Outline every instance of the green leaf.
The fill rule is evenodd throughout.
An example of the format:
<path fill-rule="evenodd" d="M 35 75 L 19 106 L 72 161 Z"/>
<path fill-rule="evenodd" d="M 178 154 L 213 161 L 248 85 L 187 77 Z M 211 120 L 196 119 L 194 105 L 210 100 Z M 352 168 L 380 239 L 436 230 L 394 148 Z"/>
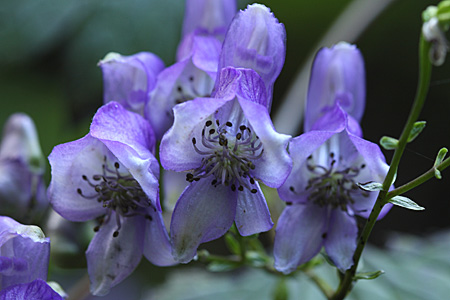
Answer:
<path fill-rule="evenodd" d="M 273 293 L 273 299 L 278 300 L 288 300 L 289 298 L 289 291 L 288 287 L 284 278 L 280 278 L 280 279 L 277 284 Z"/>
<path fill-rule="evenodd" d="M 379 271 L 367 272 L 362 272 L 355 274 L 354 279 L 355 280 L 369 280 L 374 279 L 385 273 L 383 270 L 377 270 Z"/>
<path fill-rule="evenodd" d="M 447 30 L 449 25 L 450 25 L 450 1 L 443 1 L 438 4 L 436 13 L 440 24 Z"/>
<path fill-rule="evenodd" d="M 380 140 L 380 144 L 384 149 L 389 150 L 393 150 L 397 148 L 398 146 L 398 140 L 394 138 L 386 136 L 383 136 Z"/>
<path fill-rule="evenodd" d="M 242 265 L 238 262 L 226 261 L 215 261 L 208 264 L 207 269 L 212 272 L 224 272 L 233 270 L 241 266 Z"/>
<path fill-rule="evenodd" d="M 407 141 L 408 143 L 411 142 L 422 132 L 426 125 L 426 121 L 417 121 L 419 122 L 415 122 L 412 129 L 410 133 Z"/>
<path fill-rule="evenodd" d="M 416 203 L 410 199 L 406 197 L 402 196 L 396 196 L 387 201 L 395 205 L 412 210 L 424 210 L 425 208 L 420 206 Z"/>
<path fill-rule="evenodd" d="M 434 164 L 434 170 L 435 176 L 437 179 L 441 179 L 442 177 L 440 172 L 437 168 L 443 161 L 448 151 L 448 149 L 444 147 L 445 148 L 441 148 L 440 151 L 439 151 Z"/>
<path fill-rule="evenodd" d="M 225 242 L 227 247 L 230 251 L 232 253 L 238 255 L 240 255 L 241 251 L 239 243 L 232 233 L 227 233 L 224 238 L 225 238 Z"/>
<path fill-rule="evenodd" d="M 381 191 L 383 188 L 383 184 L 381 183 L 370 181 L 371 182 L 361 183 L 355 183 L 359 186 L 358 187 L 366 191 Z"/>

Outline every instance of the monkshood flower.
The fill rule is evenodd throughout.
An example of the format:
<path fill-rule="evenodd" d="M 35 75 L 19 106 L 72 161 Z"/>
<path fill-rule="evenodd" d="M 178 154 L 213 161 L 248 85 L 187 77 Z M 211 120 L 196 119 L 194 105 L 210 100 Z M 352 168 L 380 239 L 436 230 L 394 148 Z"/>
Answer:
<path fill-rule="evenodd" d="M 13 285 L 5 289 L 0 291 L 0 300 L 56 300 L 63 300 L 64 298 L 55 291 L 44 281 L 40 279 L 37 279 L 31 282 Z"/>
<path fill-rule="evenodd" d="M 157 139 L 161 139 L 162 135 L 169 129 L 173 122 L 173 113 L 172 108 L 177 104 L 191 100 L 198 97 L 209 97 L 214 87 L 222 43 L 221 35 L 216 33 L 224 33 L 236 11 L 236 4 L 234 0 L 188 0 L 186 4 L 186 11 L 183 30 L 183 38 L 178 48 L 177 55 L 177 63 L 165 69 L 158 75 L 156 85 L 150 96 L 150 100 L 145 108 L 145 116 L 151 124 L 155 131 Z"/>
<path fill-rule="evenodd" d="M 48 193 L 50 201 L 56 211 L 65 218 L 72 221 L 83 221 L 98 219 L 99 225 L 93 229 L 96 233 L 86 252 L 89 274 L 91 282 L 91 292 L 95 295 L 103 295 L 129 275 L 140 262 L 142 254 L 155 265 L 164 266 L 173 264 L 169 239 L 161 217 L 158 190 L 159 165 L 153 154 L 155 139 L 151 126 L 138 114 L 128 111 L 116 102 L 110 102 L 99 109 L 93 119 L 89 134 L 78 140 L 56 146 L 50 155 L 49 160 L 52 170 L 52 178 Z"/>
<path fill-rule="evenodd" d="M 286 181 L 278 190 L 281 198 L 288 204 L 278 220 L 274 246 L 275 268 L 284 273 L 289 273 L 316 255 L 324 245 L 327 255 L 342 272 L 353 265 L 352 258 L 356 245 L 358 231 L 355 216 L 368 217 L 377 197 L 377 193 L 364 191 L 358 187 L 356 183 L 364 183 L 372 181 L 382 182 L 389 168 L 379 147 L 355 134 L 361 132 L 358 123 L 349 116 L 340 105 L 336 104 L 334 108 L 325 113 L 316 123 L 310 131 L 291 140 L 289 149 L 293 162 L 293 169 Z M 391 207 L 387 204 L 378 218 L 382 218 Z"/>
<path fill-rule="evenodd" d="M 307 98 L 306 105 L 304 128 L 305 132 L 310 131 L 316 121 L 339 102 L 340 106 L 354 119 L 359 122 L 364 114 L 366 92 L 365 81 L 365 71 L 363 58 L 359 50 L 353 45 L 343 42 L 341 42 L 330 48 L 323 48 L 319 50 L 315 58 L 312 69 Z"/>
<path fill-rule="evenodd" d="M 0 215 L 7 215 L 19 220 L 24 221 L 40 215 L 48 205 L 46 194 L 46 189 L 43 178 L 45 167 L 44 158 L 42 154 L 36 129 L 33 121 L 28 115 L 21 113 L 16 113 L 9 117 L 4 127 L 2 141 L 0 148 Z"/>
<path fill-rule="evenodd" d="M 46 280 L 48 267 L 50 248 L 50 240 L 44 236 L 43 232 L 39 227 L 31 225 L 23 225 L 8 217 L 4 216 L 0 216 L 0 290 L 16 284 L 27 283 L 37 279 Z"/>
<path fill-rule="evenodd" d="M 255 70 L 261 77 L 266 87 L 266 92 L 269 98 L 268 103 L 269 109 L 271 105 L 273 85 L 276 79 L 280 73 L 284 63 L 286 49 L 285 45 L 286 41 L 286 34 L 284 25 L 280 23 L 266 6 L 259 4 L 253 4 L 248 6 L 246 10 L 240 11 L 233 20 L 225 37 L 219 62 L 219 70 L 225 67 L 230 66 L 237 68 L 247 68 Z"/>
<path fill-rule="evenodd" d="M 148 102 L 150 93 L 155 86 L 157 75 L 164 69 L 164 64 L 162 60 L 154 54 L 146 52 L 142 52 L 129 56 L 123 56 L 113 52 L 106 55 L 104 59 L 98 63 L 101 68 L 103 73 L 104 89 L 104 104 L 112 101 L 116 101 L 129 110 L 143 115 L 144 106 Z"/>
<path fill-rule="evenodd" d="M 290 136 L 277 133 L 274 129 L 268 112 L 266 90 L 263 81 L 255 71 L 247 69 L 237 69 L 231 67 L 221 70 L 221 82 L 213 98 L 198 98 L 174 107 L 175 122 L 173 126 L 163 137 L 160 150 L 161 162 L 164 168 L 176 171 L 188 171 L 186 178 L 190 183 L 180 197 L 173 212 L 171 224 L 171 236 L 174 258 L 180 262 L 187 263 L 194 257 L 199 244 L 216 239 L 225 234 L 234 221 L 241 235 L 245 236 L 269 230 L 273 225 L 265 199 L 259 186 L 258 180 L 271 187 L 279 187 L 289 174 L 292 162 L 286 150 Z"/>

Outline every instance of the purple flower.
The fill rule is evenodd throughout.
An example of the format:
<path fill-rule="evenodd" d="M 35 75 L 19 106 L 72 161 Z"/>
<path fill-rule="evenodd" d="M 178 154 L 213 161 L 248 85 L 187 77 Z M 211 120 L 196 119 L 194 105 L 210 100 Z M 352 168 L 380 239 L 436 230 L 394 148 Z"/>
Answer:
<path fill-rule="evenodd" d="M 378 193 L 362 191 L 356 184 L 372 181 L 382 182 L 387 172 L 388 167 L 378 146 L 361 138 L 353 133 L 361 131 L 357 123 L 337 103 L 332 110 L 327 111 L 310 131 L 291 140 L 289 149 L 293 162 L 293 169 L 286 181 L 279 189 L 279 195 L 288 205 L 281 215 L 277 226 L 274 249 L 275 268 L 284 273 L 290 273 L 317 254 L 323 246 L 331 259 L 340 270 L 344 271 L 353 265 L 352 256 L 356 247 L 357 233 L 356 215 L 368 218 Z M 391 206 L 386 206 L 380 214 L 380 218 L 384 216 Z"/>
<path fill-rule="evenodd" d="M 141 52 L 130 56 L 123 56 L 117 53 L 109 53 L 99 63 L 103 73 L 104 89 L 104 103 L 115 101 L 119 103 L 127 109 L 131 111 L 143 114 L 144 106 L 149 99 L 149 94 L 155 86 L 156 81 L 156 77 L 164 67 L 162 60 L 154 54 L 146 52 Z"/>
<path fill-rule="evenodd" d="M 0 300 L 34 300 L 38 299 L 43 300 L 63 300 L 63 298 L 56 292 L 44 281 L 40 279 L 37 279 L 28 283 L 16 284 L 5 289 L 0 291 Z"/>
<path fill-rule="evenodd" d="M 285 46 L 286 40 L 286 34 L 284 25 L 280 23 L 266 6 L 259 4 L 253 4 L 248 6 L 246 10 L 240 11 L 233 20 L 226 35 L 222 49 L 219 64 L 219 70 L 226 67 L 231 66 L 237 68 L 247 68 L 252 69 L 260 75 L 266 87 L 266 92 L 269 98 L 267 106 L 271 106 L 273 84 L 280 73 L 284 63 L 286 50 Z"/>
<path fill-rule="evenodd" d="M 23 225 L 8 217 L 4 216 L 0 216 L 0 290 L 4 289 L 12 285 L 17 284 L 26 283 L 38 279 L 46 280 L 47 276 L 50 248 L 50 243 L 49 239 L 45 237 L 40 227 Z"/>
<path fill-rule="evenodd" d="M 165 169 L 177 171 L 188 171 L 186 178 L 191 184 L 184 190 L 174 209 L 171 225 L 171 236 L 175 260 L 186 263 L 194 257 L 199 244 L 218 238 L 227 232 L 234 221 L 240 233 L 245 236 L 269 230 L 273 224 L 263 195 L 256 179 L 271 187 L 279 187 L 285 180 L 291 169 L 291 161 L 285 147 L 291 137 L 275 132 L 268 112 L 266 89 L 260 77 L 255 71 L 247 69 L 237 69 L 229 67 L 222 70 L 220 75 L 221 81 L 213 98 L 198 98 L 174 107 L 175 122 L 173 126 L 164 136 L 161 143 L 161 163 Z"/>
<path fill-rule="evenodd" d="M 156 87 L 151 94 L 150 100 L 145 108 L 145 116 L 149 121 L 154 129 L 158 140 L 169 129 L 173 122 L 173 115 L 172 108 L 177 104 L 191 100 L 198 97 L 209 97 L 213 89 L 218 69 L 218 62 L 224 33 L 236 11 L 235 0 L 191 0 L 186 2 L 186 10 L 183 31 L 183 38 L 178 48 L 177 55 L 177 63 L 165 69 L 158 75 Z"/>
<path fill-rule="evenodd" d="M 3 133 L 2 143 L 0 149 L 0 215 L 7 215 L 19 220 L 24 221 L 40 215 L 48 205 L 43 177 L 45 169 L 45 162 L 41 150 L 35 126 L 32 120 L 28 115 L 21 113 L 17 113 L 10 116 L 5 125 Z"/>
<path fill-rule="evenodd" d="M 97 233 L 92 240 L 86 253 L 91 284 L 91 292 L 95 295 L 104 295 L 133 271 L 140 261 L 142 254 L 154 264 L 163 266 L 173 264 L 168 236 L 161 218 L 158 190 L 159 165 L 153 154 L 155 139 L 151 126 L 140 115 L 127 111 L 117 102 L 110 102 L 99 109 L 93 119 L 89 134 L 78 140 L 57 146 L 53 150 L 49 157 L 52 173 L 51 183 L 48 192 L 49 198 L 55 210 L 65 218 L 72 221 L 86 221 L 96 218 L 100 224 L 94 229 Z"/>
<path fill-rule="evenodd" d="M 365 106 L 365 96 L 366 92 L 365 83 L 365 71 L 363 58 L 357 46 L 342 42 L 335 45 L 331 48 L 324 48 L 320 49 L 316 56 L 313 64 L 307 97 L 304 128 L 305 132 L 310 131 L 315 122 L 328 111 L 334 108 L 336 102 L 354 119 L 358 122 L 361 120 Z"/>

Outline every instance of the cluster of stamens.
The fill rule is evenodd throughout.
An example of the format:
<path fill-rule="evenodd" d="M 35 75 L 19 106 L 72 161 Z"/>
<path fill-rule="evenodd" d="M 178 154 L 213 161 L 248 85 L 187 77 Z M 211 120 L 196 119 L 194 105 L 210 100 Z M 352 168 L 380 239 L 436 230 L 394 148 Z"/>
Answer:
<path fill-rule="evenodd" d="M 312 202 L 322 207 L 328 205 L 329 205 L 333 208 L 339 208 L 344 211 L 347 211 L 347 205 L 356 203 L 353 198 L 354 193 L 359 193 L 366 197 L 370 196 L 368 192 L 360 189 L 355 182 L 355 178 L 359 175 L 360 171 L 365 168 L 364 164 L 358 167 L 353 166 L 340 170 L 335 167 L 336 161 L 334 157 L 334 153 L 330 153 L 330 164 L 328 168 L 320 165 L 315 165 L 313 162 L 313 157 L 309 156 L 306 163 L 306 168 L 312 173 L 312 177 L 309 179 L 305 190 L 310 192 L 308 198 Z M 291 186 L 290 191 L 295 192 L 295 188 Z"/>
<path fill-rule="evenodd" d="M 98 231 L 101 225 L 109 221 L 113 211 L 115 211 L 115 216 L 117 227 L 112 236 L 117 237 L 121 228 L 122 218 L 126 217 L 130 217 L 138 215 L 144 216 L 151 221 L 151 217 L 145 212 L 145 208 L 151 207 L 151 203 L 139 184 L 130 174 L 123 175 L 119 171 L 121 165 L 117 162 L 114 163 L 114 171 L 109 167 L 105 155 L 102 167 L 102 174 L 94 174 L 90 180 L 86 175 L 82 175 L 82 179 L 93 189 L 95 193 L 91 195 L 84 194 L 80 188 L 76 189 L 78 194 L 87 199 L 95 199 L 104 206 L 107 210 L 104 216 L 98 219 L 100 224 L 94 228 L 94 231 Z"/>
<path fill-rule="evenodd" d="M 202 133 L 201 143 L 203 150 L 198 147 L 196 137 L 192 138 L 192 143 L 195 150 L 198 154 L 203 155 L 201 166 L 186 175 L 186 180 L 190 182 L 196 181 L 213 175 L 212 185 L 216 186 L 220 184 L 230 186 L 233 191 L 237 190 L 242 192 L 245 188 L 256 194 L 258 190 L 254 187 L 255 181 L 251 174 L 251 170 L 256 169 L 253 161 L 259 159 L 262 155 L 264 151 L 262 144 L 258 137 L 247 125 L 241 125 L 233 131 L 233 124 L 229 121 L 221 125 L 217 119 L 215 122 L 208 120 L 205 124 Z M 235 131 L 235 134 L 230 133 Z"/>

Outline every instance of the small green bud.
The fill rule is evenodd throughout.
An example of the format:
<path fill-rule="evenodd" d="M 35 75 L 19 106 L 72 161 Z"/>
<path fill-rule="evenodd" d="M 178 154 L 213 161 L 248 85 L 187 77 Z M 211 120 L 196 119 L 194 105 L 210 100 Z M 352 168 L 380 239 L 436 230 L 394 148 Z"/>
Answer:
<path fill-rule="evenodd" d="M 436 17 L 438 9 L 436 6 L 429 6 L 423 11 L 422 15 L 422 19 L 424 23 L 429 21 L 431 18 Z"/>
<path fill-rule="evenodd" d="M 444 30 L 445 31 L 447 31 L 449 29 L 450 21 L 450 1 L 446 0 L 448 1 L 443 1 L 438 4 L 437 9 L 436 15 L 438 19 L 440 24 Z"/>
<path fill-rule="evenodd" d="M 440 151 L 439 151 L 434 164 L 434 169 L 435 177 L 438 179 L 442 179 L 442 176 L 440 172 L 437 168 L 442 162 L 444 159 L 448 151 L 448 149 L 446 148 L 441 148 Z"/>
<path fill-rule="evenodd" d="M 415 122 L 411 131 L 408 138 L 408 143 L 411 142 L 422 132 L 426 125 L 426 121 L 417 121 L 419 122 Z"/>
<path fill-rule="evenodd" d="M 384 136 L 380 139 L 380 143 L 383 148 L 387 150 L 393 150 L 397 148 L 398 146 L 398 140 L 394 138 L 386 136 Z"/>

